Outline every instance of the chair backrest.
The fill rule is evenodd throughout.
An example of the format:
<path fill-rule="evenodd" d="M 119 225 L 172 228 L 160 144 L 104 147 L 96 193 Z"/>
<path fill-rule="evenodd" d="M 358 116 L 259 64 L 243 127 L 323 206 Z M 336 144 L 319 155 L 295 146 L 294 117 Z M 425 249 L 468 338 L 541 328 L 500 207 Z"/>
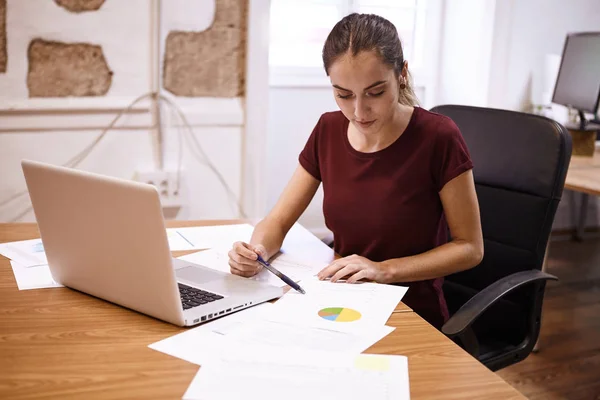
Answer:
<path fill-rule="evenodd" d="M 478 267 L 447 278 L 478 291 L 501 278 L 522 270 L 541 269 L 553 221 L 562 193 L 571 153 L 571 136 L 562 125 L 548 118 L 520 112 L 458 105 L 441 105 L 430 110 L 450 117 L 459 128 L 466 142 L 474 164 L 473 172 L 480 209 L 485 248 L 484 259 Z"/>
<path fill-rule="evenodd" d="M 480 209 L 485 253 L 482 262 L 475 268 L 446 277 L 444 291 L 451 315 L 476 293 L 498 280 L 516 272 L 542 268 L 546 249 L 554 218 L 562 194 L 571 154 L 571 136 L 562 125 L 548 118 L 520 112 L 458 105 L 441 105 L 430 110 L 450 117 L 459 128 L 466 142 L 474 164 L 473 172 Z M 481 341 L 504 342 L 516 346 L 526 340 L 535 342 L 538 331 L 532 331 L 532 320 L 536 320 L 541 312 L 540 292 L 537 285 L 529 285 L 515 291 L 483 314 L 473 326 L 474 331 Z M 491 345 L 490 352 L 496 350 Z"/>

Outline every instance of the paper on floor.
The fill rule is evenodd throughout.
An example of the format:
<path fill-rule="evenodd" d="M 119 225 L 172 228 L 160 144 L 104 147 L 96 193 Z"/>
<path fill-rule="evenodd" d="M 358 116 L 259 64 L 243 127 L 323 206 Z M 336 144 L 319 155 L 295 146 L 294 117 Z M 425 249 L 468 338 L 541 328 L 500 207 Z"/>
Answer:
<path fill-rule="evenodd" d="M 182 398 L 192 400 L 223 400 L 253 398 L 268 400 L 342 399 L 349 400 L 380 399 L 401 400 L 410 398 L 407 357 L 401 356 L 379 355 L 361 355 L 350 357 L 342 355 L 332 356 L 328 353 L 298 353 L 280 351 L 263 354 L 259 358 L 249 354 L 240 354 L 229 359 L 222 358 L 203 366 L 196 375 Z"/>
<path fill-rule="evenodd" d="M 19 290 L 37 289 L 41 288 L 62 287 L 62 286 L 54 281 L 52 277 L 48 266 L 46 265 L 30 267 L 25 267 L 16 262 L 11 260 L 11 265 Z"/>
<path fill-rule="evenodd" d="M 301 325 L 346 332 L 357 332 L 363 330 L 368 330 L 375 326 L 384 326 L 390 316 L 408 289 L 407 287 L 370 283 L 349 284 L 345 283 L 332 283 L 328 281 L 319 281 L 316 277 L 303 280 L 299 284 L 307 293 L 303 295 L 291 290 L 276 302 L 272 315 L 275 320 L 293 322 Z"/>

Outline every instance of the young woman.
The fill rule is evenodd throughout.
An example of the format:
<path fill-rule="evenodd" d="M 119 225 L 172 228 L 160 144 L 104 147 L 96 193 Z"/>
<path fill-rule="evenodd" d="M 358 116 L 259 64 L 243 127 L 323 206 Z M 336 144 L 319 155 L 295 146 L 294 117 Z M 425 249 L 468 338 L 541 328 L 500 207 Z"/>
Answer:
<path fill-rule="evenodd" d="M 449 316 L 441 286 L 444 276 L 476 266 L 483 258 L 483 243 L 478 206 L 472 172 L 473 166 L 465 143 L 456 125 L 449 118 L 417 107 L 397 30 L 389 21 L 376 15 L 350 14 L 337 23 L 324 43 L 323 58 L 325 70 L 331 81 L 336 102 L 341 111 L 324 113 L 320 118 L 299 157 L 299 165 L 274 208 L 255 228 L 250 243 L 236 242 L 229 253 L 231 273 L 249 277 L 260 271 L 257 254 L 266 259 L 277 253 L 287 232 L 307 207 L 322 182 L 324 193 L 323 209 L 326 225 L 334 233 L 334 249 L 342 257 L 319 272 L 318 278 L 336 281 L 344 277 L 349 284 L 361 280 L 407 285 L 411 287 L 402 301 L 439 329 Z"/>

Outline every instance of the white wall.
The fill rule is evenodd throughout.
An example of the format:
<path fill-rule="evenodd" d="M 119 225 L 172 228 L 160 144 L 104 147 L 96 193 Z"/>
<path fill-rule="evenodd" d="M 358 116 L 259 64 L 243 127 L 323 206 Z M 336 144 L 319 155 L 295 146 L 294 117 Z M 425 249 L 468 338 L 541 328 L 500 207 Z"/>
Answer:
<path fill-rule="evenodd" d="M 157 32 L 161 33 L 161 52 L 168 29 L 203 30 L 210 26 L 214 11 L 214 0 L 175 0 L 163 1 L 160 32 L 153 22 L 155 0 L 139 0 L 131 1 L 107 0 L 99 11 L 75 15 L 49 1 L 41 8 L 39 0 L 8 0 L 7 24 L 9 49 L 8 73 L 0 76 L 0 222 L 10 221 L 30 206 L 26 195 L 2 207 L 3 201 L 26 188 L 20 168 L 20 160 L 26 158 L 58 164 L 62 164 L 91 143 L 119 110 L 132 100 L 156 87 L 156 77 L 161 76 L 162 60 L 155 51 Z M 250 175 L 242 165 L 254 159 L 244 156 L 244 134 L 252 135 L 255 145 L 262 146 L 266 108 L 255 110 L 251 129 L 246 124 L 245 110 L 255 98 L 266 98 L 267 90 L 265 62 L 249 57 L 247 84 L 252 87 L 251 96 L 246 99 L 179 98 L 169 95 L 172 100 L 181 107 L 193 126 L 195 136 L 238 199 L 244 199 L 242 191 L 245 179 L 261 191 L 263 182 L 256 182 L 262 172 L 254 168 Z M 69 42 L 84 41 L 102 43 L 109 67 L 115 72 L 112 86 L 106 97 L 59 99 L 28 99 L 24 84 L 26 76 L 26 49 L 30 39 L 36 35 Z M 145 101 L 136 106 L 117 126 L 123 127 L 109 133 L 81 165 L 82 169 L 133 180 L 136 170 L 147 170 L 159 167 L 158 150 L 149 101 Z M 188 144 L 183 146 L 182 166 L 187 203 L 177 214 L 177 219 L 218 219 L 238 216 L 237 210 L 219 181 L 209 168 L 192 155 Z M 161 115 L 164 136 L 163 161 L 166 169 L 177 168 L 179 157 L 178 138 L 182 131 L 181 124 L 174 121 L 164 106 Z M 251 6 L 250 31 L 268 12 L 268 0 L 260 0 Z M 250 47 L 257 48 L 255 41 L 264 41 L 266 34 L 259 31 L 252 35 Z M 19 221 L 34 221 L 33 212 L 28 212 Z M 254 199 L 249 208 L 256 207 Z"/>
<path fill-rule="evenodd" d="M 61 164 L 80 151 L 93 141 L 97 133 L 86 131 L 66 132 L 0 133 L 0 201 L 25 189 L 25 182 L 22 175 L 20 161 L 24 158 L 57 164 Z M 131 179 L 130 173 L 140 164 L 152 164 L 152 145 L 150 136 L 144 131 L 120 130 L 108 134 L 95 151 L 81 165 L 82 169 L 100 171 L 109 175 Z M 20 199 L 0 208 L 0 221 L 5 222 L 11 220 L 29 207 L 28 195 Z M 28 212 L 23 220 L 33 221 L 32 213 Z"/>
<path fill-rule="evenodd" d="M 443 17 L 443 24 L 438 72 L 437 94 L 435 100 L 435 104 L 466 104 L 478 106 L 485 106 L 487 102 L 490 58 L 492 50 L 494 20 L 494 13 L 496 0 L 446 0 L 444 4 Z"/>
<path fill-rule="evenodd" d="M 561 55 L 566 33 L 580 31 L 600 31 L 600 0 L 503 0 L 496 3 L 504 11 L 496 14 L 495 23 L 499 26 L 509 27 L 495 44 L 494 52 L 508 50 L 503 56 L 504 61 L 496 58 L 490 70 L 490 82 L 499 85 L 500 90 L 496 90 L 490 100 L 493 104 L 509 109 L 522 110 L 527 108 L 531 100 L 537 99 L 541 94 L 540 82 L 545 55 L 549 53 Z"/>
<path fill-rule="evenodd" d="M 298 157 L 320 116 L 325 112 L 338 110 L 332 91 L 329 87 L 291 87 L 271 87 L 269 94 L 269 118 L 268 122 L 266 182 L 267 192 L 267 211 L 275 204 L 278 198 L 298 164 Z M 325 229 L 322 212 L 322 188 L 320 188 L 315 197 L 300 220 L 303 225 L 318 234 Z"/>
<path fill-rule="evenodd" d="M 593 0 L 463 0 L 444 0 L 442 38 L 436 104 L 450 103 L 485 106 L 528 111 L 532 102 L 538 102 L 541 97 L 544 61 L 546 54 L 561 54 L 566 34 L 570 32 L 600 29 L 600 1 Z"/>

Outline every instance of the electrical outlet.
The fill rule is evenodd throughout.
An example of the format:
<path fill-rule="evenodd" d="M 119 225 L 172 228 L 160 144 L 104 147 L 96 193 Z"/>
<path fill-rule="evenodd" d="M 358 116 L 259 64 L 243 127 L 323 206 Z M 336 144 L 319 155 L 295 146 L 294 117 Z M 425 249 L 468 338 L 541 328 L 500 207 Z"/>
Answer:
<path fill-rule="evenodd" d="M 185 194 L 184 175 L 183 171 L 180 171 L 179 178 L 176 170 L 151 170 L 149 171 L 136 171 L 136 175 L 135 180 L 137 181 L 155 186 L 159 194 L 162 207 L 165 208 L 182 208 L 185 204 Z"/>

